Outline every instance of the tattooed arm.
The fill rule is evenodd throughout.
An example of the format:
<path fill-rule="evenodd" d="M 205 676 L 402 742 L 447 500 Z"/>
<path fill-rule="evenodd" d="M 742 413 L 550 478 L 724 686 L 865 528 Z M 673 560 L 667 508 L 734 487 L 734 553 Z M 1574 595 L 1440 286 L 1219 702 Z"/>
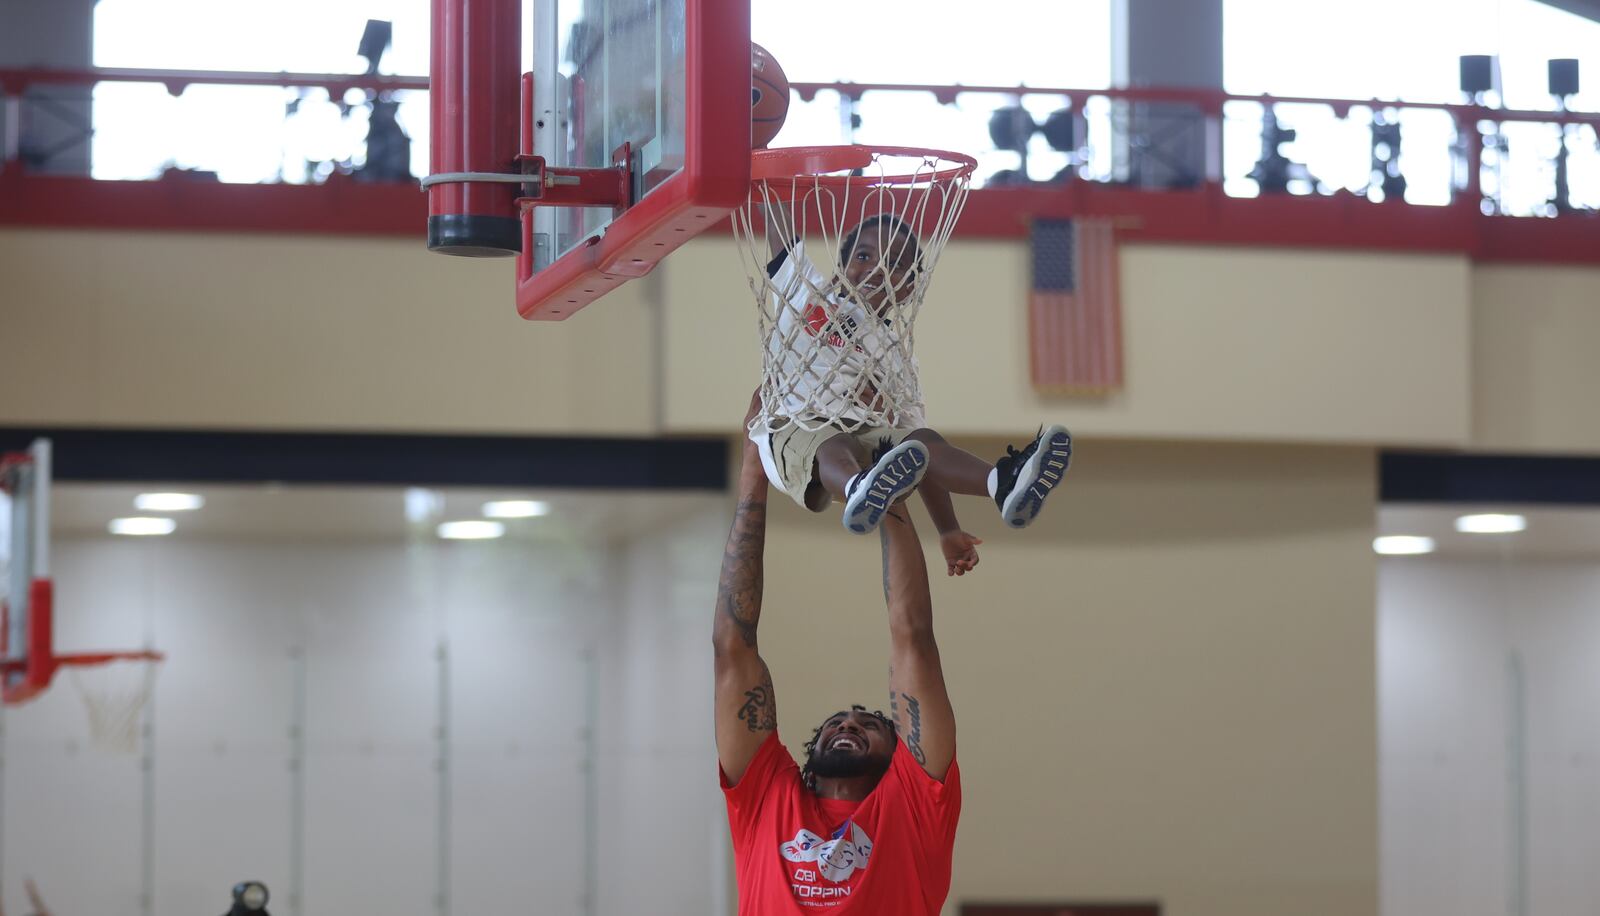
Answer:
<path fill-rule="evenodd" d="M 739 781 L 766 737 L 776 729 L 775 699 L 770 673 L 758 650 L 756 636 L 762 601 L 764 547 L 768 484 L 755 444 L 746 439 L 737 492 L 737 505 L 723 560 L 713 627 L 715 678 L 715 732 L 720 764 L 731 785 Z"/>
<path fill-rule="evenodd" d="M 928 574 L 922 547 L 912 524 L 907 506 L 903 502 L 887 514 L 879 530 L 882 541 L 884 587 L 890 626 L 890 707 L 900 737 L 913 757 L 935 780 L 944 780 L 955 754 L 955 720 L 946 688 L 934 632 Z"/>

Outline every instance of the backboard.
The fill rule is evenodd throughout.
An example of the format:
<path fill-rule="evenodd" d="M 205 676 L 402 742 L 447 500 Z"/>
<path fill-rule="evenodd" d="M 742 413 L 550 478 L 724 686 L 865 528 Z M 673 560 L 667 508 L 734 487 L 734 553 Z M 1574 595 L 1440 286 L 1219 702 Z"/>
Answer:
<path fill-rule="evenodd" d="M 0 694 L 10 695 L 23 688 L 30 681 L 30 660 L 36 647 L 34 623 L 40 611 L 48 615 L 49 589 L 49 501 L 51 474 L 50 441 L 37 439 L 26 452 L 0 454 L 0 572 L 5 584 L 0 610 L 0 689 Z"/>
<path fill-rule="evenodd" d="M 518 78 L 521 56 L 504 41 L 503 24 L 516 21 L 519 0 L 436 0 L 432 83 L 435 118 L 432 174 L 424 181 L 430 192 L 430 249 L 447 253 L 476 255 L 517 252 L 517 310 L 526 318 L 562 320 L 626 281 L 645 274 L 689 238 L 717 224 L 748 197 L 750 161 L 750 67 L 749 0 L 533 0 L 531 18 L 518 32 L 531 53 L 532 71 Z"/>

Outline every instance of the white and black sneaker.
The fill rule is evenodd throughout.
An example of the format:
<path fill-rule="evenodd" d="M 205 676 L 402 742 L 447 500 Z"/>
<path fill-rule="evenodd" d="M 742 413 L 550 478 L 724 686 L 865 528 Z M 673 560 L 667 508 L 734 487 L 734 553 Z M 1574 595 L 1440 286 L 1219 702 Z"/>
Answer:
<path fill-rule="evenodd" d="M 876 529 L 889 508 L 916 488 L 928 469 L 929 454 L 922 442 L 908 439 L 882 452 L 871 469 L 859 473 L 847 483 L 843 522 L 844 527 L 853 533 L 866 534 Z"/>
<path fill-rule="evenodd" d="M 996 462 L 997 485 L 994 498 L 1006 525 L 1013 528 L 1024 528 L 1033 522 L 1041 510 L 1045 499 L 1062 482 L 1070 464 L 1072 450 L 1071 435 L 1064 426 L 1054 425 L 1042 429 L 1034 441 L 1020 451 L 1008 446 L 1007 455 Z"/>

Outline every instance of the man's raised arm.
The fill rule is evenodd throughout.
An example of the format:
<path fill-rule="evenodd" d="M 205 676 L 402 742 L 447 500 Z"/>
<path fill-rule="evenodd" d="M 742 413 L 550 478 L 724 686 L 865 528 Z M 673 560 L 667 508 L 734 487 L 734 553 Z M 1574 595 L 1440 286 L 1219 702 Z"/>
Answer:
<path fill-rule="evenodd" d="M 932 609 L 927 569 L 921 545 L 911 521 L 908 507 L 903 502 L 886 515 L 880 529 L 883 552 L 884 587 L 891 635 L 890 684 L 890 709 L 900 737 L 915 760 L 935 780 L 944 780 L 955 755 L 955 719 L 946 688 L 934 635 Z"/>
<path fill-rule="evenodd" d="M 747 437 L 738 481 L 736 511 L 723 558 L 713 629 L 715 676 L 715 733 L 720 765 L 730 784 L 739 782 L 766 737 L 776 730 L 775 698 L 770 673 L 757 648 L 757 630 L 761 609 L 768 484 L 756 446 Z M 752 413 L 760 402 L 752 400 Z"/>

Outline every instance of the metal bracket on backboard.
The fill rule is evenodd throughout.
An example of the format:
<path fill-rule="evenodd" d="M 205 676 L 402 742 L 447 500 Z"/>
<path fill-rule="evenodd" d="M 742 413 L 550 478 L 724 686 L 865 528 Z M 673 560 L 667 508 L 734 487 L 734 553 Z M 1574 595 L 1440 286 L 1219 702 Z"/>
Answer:
<path fill-rule="evenodd" d="M 536 206 L 588 207 L 609 207 L 620 212 L 632 204 L 632 152 L 631 143 L 624 143 L 613 155 L 614 166 L 607 168 L 570 168 L 549 166 L 544 157 L 530 154 L 517 155 L 516 160 L 521 171 L 528 179 L 521 184 L 516 204 L 521 210 Z"/>
<path fill-rule="evenodd" d="M 580 207 L 610 207 L 619 213 L 633 204 L 632 143 L 625 143 L 612 154 L 612 166 L 608 168 L 571 168 L 550 166 L 545 158 L 534 153 L 534 126 L 544 124 L 534 117 L 535 95 L 533 73 L 524 73 L 521 80 L 522 148 L 515 160 L 519 171 L 528 177 L 521 185 L 515 204 L 521 212 L 539 206 Z"/>

